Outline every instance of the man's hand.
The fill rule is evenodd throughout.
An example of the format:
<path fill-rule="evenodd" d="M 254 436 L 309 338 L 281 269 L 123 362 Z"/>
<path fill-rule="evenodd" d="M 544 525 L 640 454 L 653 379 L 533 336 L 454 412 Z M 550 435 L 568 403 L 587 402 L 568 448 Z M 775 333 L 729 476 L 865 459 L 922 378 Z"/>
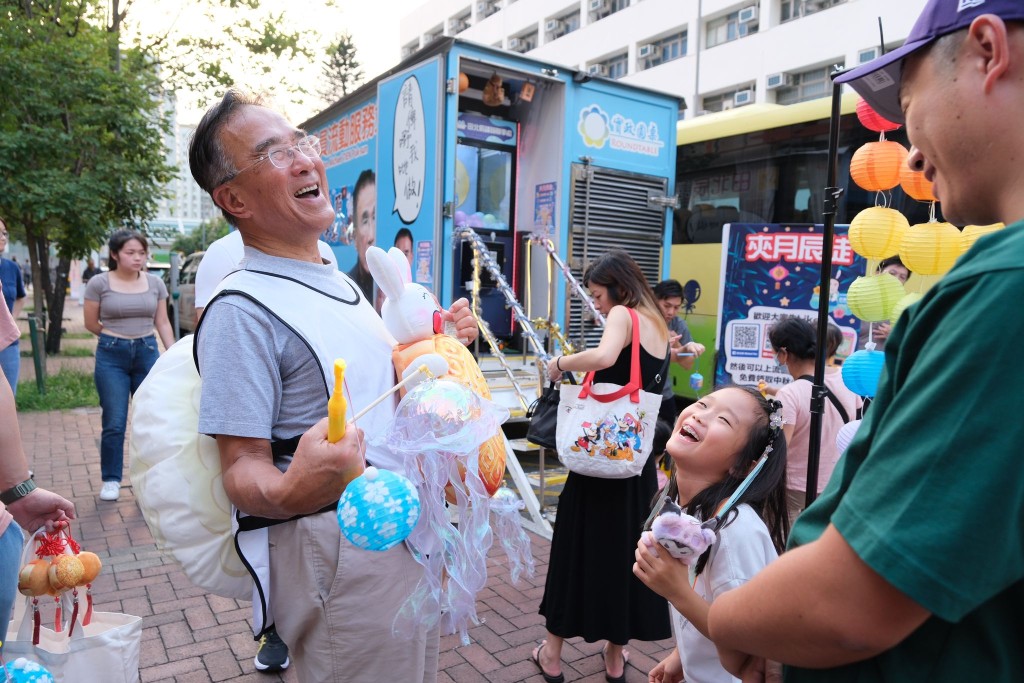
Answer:
<path fill-rule="evenodd" d="M 41 527 L 45 526 L 48 531 L 53 531 L 55 523 L 75 518 L 75 505 L 63 497 L 46 489 L 38 488 L 7 506 L 7 509 L 19 525 L 29 533 L 33 533 Z"/>
<path fill-rule="evenodd" d="M 301 438 L 284 477 L 289 488 L 289 498 L 296 496 L 309 502 L 307 512 L 313 512 L 338 499 L 348 483 L 361 474 L 364 468 L 365 440 L 363 431 L 352 422 L 348 423 L 344 438 L 334 444 L 328 441 L 328 419 L 324 418 L 311 427 Z"/>
<path fill-rule="evenodd" d="M 888 322 L 880 322 L 876 323 L 872 323 L 872 338 L 875 343 L 885 343 L 888 338 L 891 331 L 891 324 Z"/>
<path fill-rule="evenodd" d="M 477 321 L 470 307 L 468 300 L 464 297 L 454 301 L 447 311 L 442 310 L 442 318 L 445 323 L 454 323 L 455 329 L 453 334 L 463 345 L 468 345 L 475 341 L 478 335 Z"/>
<path fill-rule="evenodd" d="M 743 653 L 737 650 L 730 650 L 717 646 L 719 658 L 723 666 L 728 672 L 741 679 L 742 683 L 782 683 L 782 667 L 779 663 Z"/>

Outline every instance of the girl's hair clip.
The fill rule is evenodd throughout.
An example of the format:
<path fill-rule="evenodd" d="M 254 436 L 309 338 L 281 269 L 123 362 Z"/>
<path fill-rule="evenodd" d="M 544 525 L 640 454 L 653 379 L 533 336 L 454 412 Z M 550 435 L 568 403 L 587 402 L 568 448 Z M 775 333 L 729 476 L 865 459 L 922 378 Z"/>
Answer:
<path fill-rule="evenodd" d="M 772 431 L 777 431 L 782 428 L 784 422 L 781 407 L 776 407 L 769 415 L 769 425 Z"/>

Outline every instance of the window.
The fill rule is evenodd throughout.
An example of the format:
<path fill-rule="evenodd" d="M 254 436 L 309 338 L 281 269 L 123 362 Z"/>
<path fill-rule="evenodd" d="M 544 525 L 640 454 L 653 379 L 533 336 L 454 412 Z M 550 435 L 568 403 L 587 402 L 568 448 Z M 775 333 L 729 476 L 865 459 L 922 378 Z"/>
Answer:
<path fill-rule="evenodd" d="M 628 72 L 628 63 L 627 52 L 611 58 L 603 63 L 607 69 L 607 78 L 616 79 L 626 76 Z"/>
<path fill-rule="evenodd" d="M 515 52 L 524 53 L 536 48 L 538 36 L 537 30 L 533 32 L 514 37 L 508 38 L 508 49 Z"/>
<path fill-rule="evenodd" d="M 577 8 L 572 11 L 573 12 L 545 21 L 545 30 L 548 42 L 579 29 L 580 25 L 580 14 Z"/>
<path fill-rule="evenodd" d="M 846 0 L 782 0 L 781 9 L 780 21 L 785 22 L 799 18 L 832 7 L 845 1 Z"/>
<path fill-rule="evenodd" d="M 706 23 L 706 47 L 709 48 L 738 39 L 757 32 L 758 28 L 756 20 L 752 21 L 740 22 L 739 11 L 736 11 Z"/>
<path fill-rule="evenodd" d="M 628 7 L 631 0 L 584 0 L 587 4 L 592 19 L 597 20 L 608 16 Z"/>
<path fill-rule="evenodd" d="M 791 78 L 791 85 L 776 89 L 776 104 L 791 104 L 816 99 L 827 96 L 831 93 L 831 80 L 829 75 L 833 67 L 819 67 L 806 71 L 793 74 Z"/>
<path fill-rule="evenodd" d="M 684 30 L 651 42 L 638 48 L 639 60 L 639 68 L 644 69 L 649 68 L 684 57 L 687 51 L 687 30 Z"/>

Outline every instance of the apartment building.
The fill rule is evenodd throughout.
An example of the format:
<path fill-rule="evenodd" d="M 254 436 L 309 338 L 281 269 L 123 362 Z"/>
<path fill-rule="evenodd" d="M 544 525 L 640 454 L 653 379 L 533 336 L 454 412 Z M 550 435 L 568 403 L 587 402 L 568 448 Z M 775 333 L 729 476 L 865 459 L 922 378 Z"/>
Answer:
<path fill-rule="evenodd" d="M 850 68 L 878 56 L 883 38 L 886 51 L 902 43 L 926 0 L 661 0 L 430 0 L 401 19 L 400 32 L 403 59 L 440 36 L 451 36 L 527 54 L 602 77 L 669 92 L 685 98 L 688 118 L 754 103 L 792 104 L 830 95 L 831 87 L 828 75 L 835 65 Z"/>

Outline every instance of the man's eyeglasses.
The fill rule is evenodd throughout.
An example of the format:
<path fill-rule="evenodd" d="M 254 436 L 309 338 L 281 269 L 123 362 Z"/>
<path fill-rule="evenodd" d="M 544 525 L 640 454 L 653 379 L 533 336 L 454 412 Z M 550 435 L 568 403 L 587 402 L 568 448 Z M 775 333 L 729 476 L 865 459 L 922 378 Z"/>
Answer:
<path fill-rule="evenodd" d="M 296 150 L 308 159 L 315 159 L 319 157 L 321 152 L 321 146 L 319 136 L 307 135 L 291 146 L 273 148 L 258 157 L 254 162 L 240 170 L 225 177 L 218 185 L 226 183 L 263 162 L 269 160 L 274 167 L 281 169 L 286 169 L 291 167 L 296 157 Z"/>

